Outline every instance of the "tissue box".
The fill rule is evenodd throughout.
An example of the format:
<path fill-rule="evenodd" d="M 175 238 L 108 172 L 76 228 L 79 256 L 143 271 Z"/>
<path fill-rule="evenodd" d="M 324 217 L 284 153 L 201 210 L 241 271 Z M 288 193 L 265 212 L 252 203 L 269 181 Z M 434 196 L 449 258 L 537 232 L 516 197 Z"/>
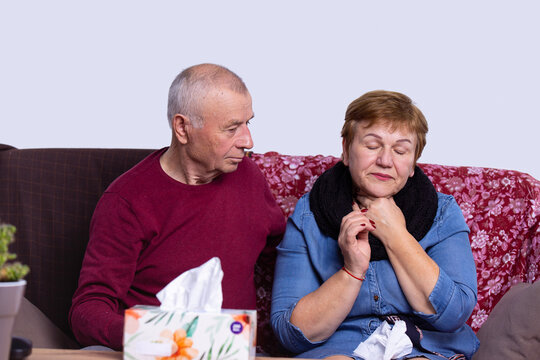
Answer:
<path fill-rule="evenodd" d="M 125 311 L 124 338 L 124 360 L 246 360 L 255 358 L 256 326 L 256 310 L 233 310 L 223 309 L 219 312 L 165 311 L 155 306 L 135 306 Z"/>

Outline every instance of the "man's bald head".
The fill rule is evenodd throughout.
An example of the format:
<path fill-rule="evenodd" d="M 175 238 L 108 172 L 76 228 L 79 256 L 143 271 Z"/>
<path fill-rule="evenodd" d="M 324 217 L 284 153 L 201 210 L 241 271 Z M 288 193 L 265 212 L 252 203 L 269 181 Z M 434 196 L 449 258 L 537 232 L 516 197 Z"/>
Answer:
<path fill-rule="evenodd" d="M 168 100 L 168 109 L 167 113 L 169 124 L 172 128 L 172 123 L 173 119 L 176 114 L 181 114 L 189 117 L 195 126 L 202 127 L 203 120 L 201 113 L 204 102 L 210 92 L 223 88 L 228 89 L 241 94 L 247 94 L 248 90 L 242 79 L 232 71 L 220 65 L 206 63 L 192 66 L 182 71 L 174 80 L 170 86 Z"/>

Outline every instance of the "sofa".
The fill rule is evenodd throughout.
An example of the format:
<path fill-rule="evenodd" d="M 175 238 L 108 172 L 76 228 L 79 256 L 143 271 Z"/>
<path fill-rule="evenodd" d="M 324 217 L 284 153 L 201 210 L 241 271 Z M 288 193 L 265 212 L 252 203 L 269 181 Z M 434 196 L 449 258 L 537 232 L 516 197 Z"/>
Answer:
<path fill-rule="evenodd" d="M 0 221 L 17 226 L 17 239 L 12 248 L 20 260 L 30 266 L 25 296 L 31 309 L 23 306 L 19 315 L 24 317 L 29 311 L 40 312 L 67 341 L 55 341 L 59 338 L 35 341 L 35 347 L 77 347 L 68 325 L 68 313 L 88 239 L 88 228 L 95 205 L 107 186 L 117 177 L 151 153 L 155 149 L 104 149 L 60 148 L 20 149 L 7 145 L 0 145 Z M 478 302 L 468 322 L 479 335 L 484 325 L 489 322 L 491 312 L 514 284 L 533 284 L 540 276 L 540 182 L 528 174 L 510 170 L 463 166 L 450 166 L 420 163 L 420 167 L 432 181 L 438 191 L 453 195 L 460 206 L 470 230 L 470 241 L 477 267 L 478 283 Z M 335 156 L 313 155 L 297 156 L 268 152 L 263 154 L 247 153 L 263 172 L 285 218 L 292 214 L 297 200 L 310 189 L 318 176 L 340 160 Z M 274 339 L 269 321 L 273 272 L 275 257 L 261 257 L 256 269 L 258 324 L 258 351 L 273 356 L 288 355 Z M 540 318 L 537 312 L 533 317 Z"/>

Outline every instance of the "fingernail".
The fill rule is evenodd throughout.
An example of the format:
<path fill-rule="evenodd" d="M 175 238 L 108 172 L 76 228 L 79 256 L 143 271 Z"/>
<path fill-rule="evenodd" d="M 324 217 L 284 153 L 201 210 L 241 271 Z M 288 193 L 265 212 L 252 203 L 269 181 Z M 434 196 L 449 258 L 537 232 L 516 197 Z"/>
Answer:
<path fill-rule="evenodd" d="M 375 225 L 375 222 L 374 221 L 370 219 L 371 220 L 369 220 L 372 225 Z"/>
<path fill-rule="evenodd" d="M 363 226 L 367 226 L 366 225 L 365 223 L 363 223 L 359 225 Z"/>
<path fill-rule="evenodd" d="M 365 213 L 369 210 L 365 208 L 360 211 L 363 213 Z"/>

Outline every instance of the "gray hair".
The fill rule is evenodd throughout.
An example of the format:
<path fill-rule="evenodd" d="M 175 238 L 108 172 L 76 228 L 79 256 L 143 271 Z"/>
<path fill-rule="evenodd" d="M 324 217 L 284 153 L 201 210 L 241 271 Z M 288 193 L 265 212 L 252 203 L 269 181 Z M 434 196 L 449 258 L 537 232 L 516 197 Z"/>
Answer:
<path fill-rule="evenodd" d="M 238 93 L 244 94 L 248 92 L 246 85 L 240 77 L 233 72 L 223 66 L 212 64 L 198 64 L 184 70 L 175 78 L 170 87 L 168 97 L 168 106 L 167 115 L 170 127 L 172 128 L 172 124 L 175 114 L 183 114 L 192 120 L 194 126 L 200 128 L 203 124 L 203 118 L 201 114 L 202 100 L 207 93 L 213 89 L 223 86 Z"/>

